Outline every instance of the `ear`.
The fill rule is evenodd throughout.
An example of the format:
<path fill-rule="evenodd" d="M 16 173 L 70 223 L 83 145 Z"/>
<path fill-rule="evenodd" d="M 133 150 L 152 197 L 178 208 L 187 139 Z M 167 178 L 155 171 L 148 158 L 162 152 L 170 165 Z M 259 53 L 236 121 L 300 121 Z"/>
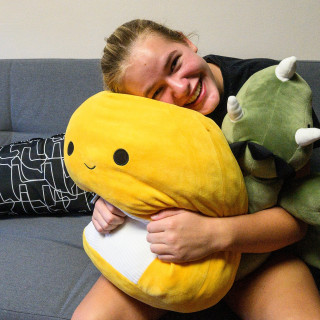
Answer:
<path fill-rule="evenodd" d="M 184 40 L 189 47 L 196 53 L 198 52 L 198 49 L 196 45 L 182 33 L 180 34 L 183 36 Z"/>

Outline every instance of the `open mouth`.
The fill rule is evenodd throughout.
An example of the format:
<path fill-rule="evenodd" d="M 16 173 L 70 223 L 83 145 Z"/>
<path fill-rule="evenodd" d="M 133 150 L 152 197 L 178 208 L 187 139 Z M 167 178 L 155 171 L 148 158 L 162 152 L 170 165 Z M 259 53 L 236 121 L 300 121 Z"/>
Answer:
<path fill-rule="evenodd" d="M 200 80 L 197 85 L 197 87 L 193 94 L 186 103 L 186 106 L 191 104 L 195 102 L 198 98 L 201 92 L 202 87 L 202 83 Z"/>
<path fill-rule="evenodd" d="M 84 163 L 87 168 L 91 170 L 95 169 L 96 167 L 97 166 L 90 167 L 85 163 Z"/>

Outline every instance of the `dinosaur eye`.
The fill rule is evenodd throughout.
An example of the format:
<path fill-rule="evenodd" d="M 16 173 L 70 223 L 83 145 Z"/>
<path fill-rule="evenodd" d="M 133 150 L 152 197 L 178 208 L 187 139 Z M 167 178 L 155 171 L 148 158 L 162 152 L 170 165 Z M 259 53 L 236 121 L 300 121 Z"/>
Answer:
<path fill-rule="evenodd" d="M 129 160 L 129 156 L 126 150 L 122 149 L 119 149 L 115 151 L 113 157 L 115 163 L 120 166 L 123 166 L 127 164 Z"/>
<path fill-rule="evenodd" d="M 67 152 L 68 155 L 71 156 L 74 150 L 74 145 L 72 141 L 70 141 L 68 145 Z"/>

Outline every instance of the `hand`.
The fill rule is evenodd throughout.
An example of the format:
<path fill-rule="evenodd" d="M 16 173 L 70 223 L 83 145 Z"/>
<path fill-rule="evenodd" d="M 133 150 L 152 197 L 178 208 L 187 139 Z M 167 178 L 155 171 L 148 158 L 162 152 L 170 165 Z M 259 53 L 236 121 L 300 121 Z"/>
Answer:
<path fill-rule="evenodd" d="M 101 198 L 96 201 L 92 217 L 92 221 L 94 225 L 98 232 L 105 234 L 116 228 L 124 222 L 126 215 L 120 210 Z"/>
<path fill-rule="evenodd" d="M 151 217 L 153 221 L 148 224 L 147 229 L 148 233 L 147 240 L 151 244 L 150 248 L 153 253 L 157 254 L 159 259 L 163 261 L 180 263 L 198 260 L 206 256 L 215 251 L 219 251 L 217 246 L 213 241 L 213 235 L 218 229 L 213 230 L 213 223 L 219 220 L 219 218 L 212 218 L 190 211 L 179 209 L 166 209 Z"/>

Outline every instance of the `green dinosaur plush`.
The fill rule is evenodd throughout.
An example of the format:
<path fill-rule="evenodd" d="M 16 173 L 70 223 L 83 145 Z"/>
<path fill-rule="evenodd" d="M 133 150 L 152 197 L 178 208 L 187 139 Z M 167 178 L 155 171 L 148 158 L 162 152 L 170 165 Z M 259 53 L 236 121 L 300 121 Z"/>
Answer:
<path fill-rule="evenodd" d="M 302 241 L 298 242 L 295 246 L 295 250 L 300 257 L 309 264 L 320 269 L 320 192 L 320 173 L 314 173 L 307 177 L 302 179 L 292 181 L 285 186 L 282 191 L 279 198 L 279 205 L 295 216 L 303 220 L 309 224 L 307 234 Z"/>
<path fill-rule="evenodd" d="M 295 173 L 306 165 L 309 161 L 312 153 L 313 143 L 320 138 L 320 129 L 313 128 L 311 100 L 312 102 L 312 93 L 310 87 L 296 72 L 296 57 L 291 57 L 283 60 L 279 65 L 266 68 L 254 74 L 242 87 L 236 97 L 232 96 L 228 98 L 228 112 L 222 124 L 222 129 L 239 163 L 244 175 L 249 198 L 249 212 L 253 213 L 276 205 L 280 205 L 293 215 L 311 225 L 305 239 L 298 246 L 298 251 L 307 262 L 320 268 L 320 175 L 316 174 L 302 179 L 294 179 Z M 243 276 L 254 269 L 266 259 L 267 255 L 244 255 L 239 271 L 239 277 Z"/>

